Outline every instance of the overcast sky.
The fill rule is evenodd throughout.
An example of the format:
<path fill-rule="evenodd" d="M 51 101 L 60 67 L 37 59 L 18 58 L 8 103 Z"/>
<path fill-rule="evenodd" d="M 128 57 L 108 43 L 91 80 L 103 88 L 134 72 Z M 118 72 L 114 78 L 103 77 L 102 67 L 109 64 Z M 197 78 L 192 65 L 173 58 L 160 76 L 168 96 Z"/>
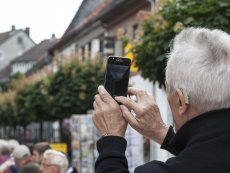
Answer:
<path fill-rule="evenodd" d="M 38 43 L 44 39 L 50 38 L 53 33 L 55 34 L 57 38 L 60 38 L 70 23 L 78 9 L 82 1 L 83 0 L 0 0 L 0 33 L 5 32 L 11 30 L 11 25 L 15 25 L 16 29 L 25 29 L 26 27 L 30 27 L 30 34 L 32 39 L 37 43 Z"/>

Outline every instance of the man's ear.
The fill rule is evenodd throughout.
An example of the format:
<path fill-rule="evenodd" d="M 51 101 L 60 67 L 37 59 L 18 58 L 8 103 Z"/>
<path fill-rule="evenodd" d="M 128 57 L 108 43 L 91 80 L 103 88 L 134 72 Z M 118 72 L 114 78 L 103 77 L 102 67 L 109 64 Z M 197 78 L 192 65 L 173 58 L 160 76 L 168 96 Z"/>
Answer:
<path fill-rule="evenodd" d="M 184 95 L 183 91 L 179 88 L 176 88 L 176 94 L 178 101 L 178 111 L 179 115 L 182 115 L 187 111 L 188 107 L 187 102 Z"/>

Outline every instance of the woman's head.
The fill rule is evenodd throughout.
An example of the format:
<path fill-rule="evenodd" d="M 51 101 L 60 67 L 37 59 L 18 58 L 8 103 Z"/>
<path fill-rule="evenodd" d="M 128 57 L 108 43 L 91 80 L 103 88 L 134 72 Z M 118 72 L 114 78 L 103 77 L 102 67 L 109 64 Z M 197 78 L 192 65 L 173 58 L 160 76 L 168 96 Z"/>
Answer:
<path fill-rule="evenodd" d="M 35 145 L 33 149 L 33 158 L 34 162 L 38 163 L 39 164 L 40 164 L 42 160 L 43 154 L 46 150 L 50 149 L 50 146 L 48 142 L 40 142 L 36 144 Z"/>

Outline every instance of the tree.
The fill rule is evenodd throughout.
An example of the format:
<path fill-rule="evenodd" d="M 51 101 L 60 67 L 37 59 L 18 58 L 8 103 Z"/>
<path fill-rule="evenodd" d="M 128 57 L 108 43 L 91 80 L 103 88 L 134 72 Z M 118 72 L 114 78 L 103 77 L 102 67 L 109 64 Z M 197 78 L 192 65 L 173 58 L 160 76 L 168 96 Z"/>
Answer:
<path fill-rule="evenodd" d="M 143 35 L 141 37 L 141 44 L 139 44 L 133 49 L 137 56 L 136 60 L 136 64 L 140 71 L 141 71 L 144 78 L 148 78 L 152 81 L 158 81 L 160 85 L 164 85 L 165 79 L 165 70 L 167 59 L 167 54 L 170 48 L 170 44 L 177 33 L 181 31 L 183 28 L 192 26 L 197 27 L 206 27 L 212 29 L 220 29 L 229 33 L 230 33 L 230 0 L 224 0 L 221 1 L 217 0 L 176 0 L 172 0 L 159 7 L 158 11 L 151 15 L 147 16 L 144 22 L 142 27 L 143 31 Z"/>
<path fill-rule="evenodd" d="M 97 91 L 97 87 L 102 83 L 104 76 L 104 72 L 103 63 L 99 62 L 91 62 L 93 61 L 82 62 L 74 60 L 66 65 L 59 68 L 58 72 L 54 74 L 51 78 L 51 80 L 49 89 L 49 93 L 52 98 L 53 108 L 53 114 L 55 115 L 55 119 L 59 119 L 59 118 L 63 119 L 73 114 L 83 114 L 87 112 L 87 110 L 92 109 L 92 104 L 94 99 L 94 95 L 95 95 Z"/>
<path fill-rule="evenodd" d="M 85 114 L 88 110 L 92 109 L 93 102 L 94 96 L 97 92 L 97 87 L 103 82 L 104 74 L 104 67 L 102 62 L 96 61 L 97 62 L 92 61 L 80 62 L 82 61 L 73 60 L 65 65 L 60 66 L 58 71 L 54 75 L 50 77 L 50 81 L 49 94 L 52 99 L 52 113 L 54 121 L 59 119 L 61 135 L 62 133 L 62 123 L 63 119 L 68 118 L 74 114 Z"/>

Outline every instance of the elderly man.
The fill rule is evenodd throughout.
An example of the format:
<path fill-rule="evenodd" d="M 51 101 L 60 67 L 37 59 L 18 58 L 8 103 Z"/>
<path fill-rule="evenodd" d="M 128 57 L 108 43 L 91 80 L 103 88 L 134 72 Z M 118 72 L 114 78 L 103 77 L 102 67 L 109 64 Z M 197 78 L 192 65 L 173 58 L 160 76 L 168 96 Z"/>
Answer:
<path fill-rule="evenodd" d="M 212 30 L 201 28 L 187 28 L 177 35 L 174 40 L 173 48 L 169 54 L 166 71 L 166 90 L 174 121 L 176 134 L 174 132 L 172 127 L 169 127 L 162 121 L 159 109 L 153 97 L 144 91 L 133 88 L 129 88 L 129 95 L 135 95 L 137 99 L 135 102 L 128 98 L 122 97 L 116 97 L 116 102 L 101 85 L 98 89 L 99 95 L 95 95 L 94 110 L 94 123 L 102 137 L 97 143 L 99 155 L 95 165 L 96 173 L 128 173 L 128 164 L 125 156 L 126 142 L 124 136 L 128 122 L 131 126 L 143 135 L 152 139 L 161 144 L 161 148 L 167 150 L 176 156 L 171 158 L 164 162 L 152 161 L 135 169 L 135 173 L 205 173 L 228 173 L 230 169 L 230 36 L 225 32 L 218 30 Z M 135 112 L 135 116 L 132 115 L 131 110 Z"/>
<path fill-rule="evenodd" d="M 42 161 L 41 166 L 41 172 L 44 173 L 66 173 L 66 172 L 68 168 L 68 160 L 65 154 L 64 154 L 60 152 L 55 150 L 49 149 L 44 152 Z"/>

